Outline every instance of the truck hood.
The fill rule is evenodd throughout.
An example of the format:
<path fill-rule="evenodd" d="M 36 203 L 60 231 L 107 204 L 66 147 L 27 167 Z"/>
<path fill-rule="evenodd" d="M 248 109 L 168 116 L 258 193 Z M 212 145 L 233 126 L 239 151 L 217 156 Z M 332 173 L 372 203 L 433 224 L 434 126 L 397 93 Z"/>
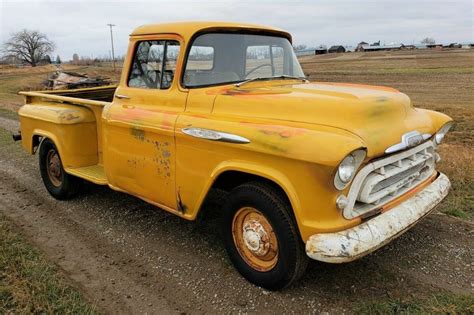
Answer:
<path fill-rule="evenodd" d="M 369 157 L 382 155 L 389 146 L 399 143 L 403 134 L 410 131 L 416 130 L 422 133 L 434 133 L 436 129 L 428 111 L 420 110 L 413 108 L 410 99 L 404 94 L 395 89 L 385 87 L 349 84 L 331 83 L 309 83 L 291 84 L 271 81 L 248 83 L 241 87 L 227 87 L 214 90 L 217 95 L 214 102 L 213 114 L 217 114 L 238 116 L 250 119 L 262 119 L 268 122 L 274 120 L 325 126 L 341 129 L 359 137 L 366 146 Z"/>

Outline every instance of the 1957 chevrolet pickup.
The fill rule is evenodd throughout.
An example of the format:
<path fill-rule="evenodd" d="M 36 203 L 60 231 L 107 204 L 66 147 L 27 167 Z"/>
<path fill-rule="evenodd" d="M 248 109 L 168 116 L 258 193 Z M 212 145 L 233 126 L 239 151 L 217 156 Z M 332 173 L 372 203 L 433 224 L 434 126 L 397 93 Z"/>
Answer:
<path fill-rule="evenodd" d="M 41 176 L 49 193 L 57 199 L 69 199 L 78 191 L 79 178 L 133 195 L 188 220 L 195 220 L 211 188 L 229 192 L 222 205 L 222 227 L 224 244 L 236 269 L 252 283 L 273 290 L 284 288 L 303 274 L 309 258 L 330 263 L 342 263 L 357 259 L 381 247 L 411 227 L 434 208 L 448 193 L 450 183 L 447 177 L 435 169 L 439 158 L 437 147 L 451 126 L 452 120 L 444 114 L 415 108 L 407 96 L 393 88 L 352 84 L 307 82 L 293 51 L 290 34 L 282 30 L 247 24 L 204 22 L 191 22 L 140 26 L 133 32 L 119 85 L 86 89 L 39 92 L 21 92 L 26 100 L 20 111 L 22 145 L 31 155 L 38 151 Z"/>

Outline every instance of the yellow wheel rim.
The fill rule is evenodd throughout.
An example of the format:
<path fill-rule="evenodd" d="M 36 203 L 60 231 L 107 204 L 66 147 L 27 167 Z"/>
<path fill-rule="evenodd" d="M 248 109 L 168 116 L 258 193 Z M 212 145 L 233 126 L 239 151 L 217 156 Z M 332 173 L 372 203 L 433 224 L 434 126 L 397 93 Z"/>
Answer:
<path fill-rule="evenodd" d="M 49 178 L 51 182 L 54 186 L 58 187 L 61 185 L 62 181 L 62 173 L 61 162 L 58 154 L 56 150 L 52 149 L 48 151 L 47 156 L 46 163 L 47 173 Z"/>
<path fill-rule="evenodd" d="M 272 270 L 275 266 L 278 260 L 278 242 L 274 231 L 270 223 L 262 213 L 253 207 L 243 207 L 237 211 L 233 218 L 232 231 L 234 241 L 239 253 L 246 263 L 256 270 L 263 272 Z"/>

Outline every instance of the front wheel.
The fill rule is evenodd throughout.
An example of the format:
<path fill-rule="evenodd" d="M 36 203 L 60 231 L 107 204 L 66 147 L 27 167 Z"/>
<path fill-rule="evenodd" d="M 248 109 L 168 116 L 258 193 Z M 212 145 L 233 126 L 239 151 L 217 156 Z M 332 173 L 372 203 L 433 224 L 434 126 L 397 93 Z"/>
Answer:
<path fill-rule="evenodd" d="M 263 183 L 256 182 L 242 185 L 232 191 L 227 202 L 223 218 L 224 240 L 227 251 L 232 262 L 238 271 L 248 280 L 257 285 L 270 290 L 276 290 L 281 289 L 289 285 L 303 274 L 306 268 L 308 260 L 294 220 L 291 215 L 291 207 L 286 199 L 273 186 Z"/>
<path fill-rule="evenodd" d="M 78 188 L 80 183 L 78 178 L 68 174 L 64 170 L 58 150 L 54 143 L 49 138 L 42 141 L 39 152 L 39 166 L 42 179 L 45 186 L 49 193 L 55 198 L 61 200 L 70 199 L 78 192 Z"/>

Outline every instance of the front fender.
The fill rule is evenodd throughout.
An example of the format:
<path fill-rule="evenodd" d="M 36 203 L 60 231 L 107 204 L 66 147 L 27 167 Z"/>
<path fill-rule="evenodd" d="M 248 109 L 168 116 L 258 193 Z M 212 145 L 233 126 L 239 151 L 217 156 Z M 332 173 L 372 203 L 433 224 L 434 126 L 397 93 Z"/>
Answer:
<path fill-rule="evenodd" d="M 229 160 L 223 162 L 216 166 L 211 175 L 198 199 L 197 204 L 198 204 L 197 208 L 200 208 L 207 194 L 219 176 L 224 173 L 230 171 L 235 171 L 253 175 L 263 178 L 273 182 L 283 189 L 291 203 L 293 209 L 300 209 L 300 204 L 295 189 L 288 177 L 279 170 L 272 167 L 259 164 L 248 161 L 236 160 Z"/>

